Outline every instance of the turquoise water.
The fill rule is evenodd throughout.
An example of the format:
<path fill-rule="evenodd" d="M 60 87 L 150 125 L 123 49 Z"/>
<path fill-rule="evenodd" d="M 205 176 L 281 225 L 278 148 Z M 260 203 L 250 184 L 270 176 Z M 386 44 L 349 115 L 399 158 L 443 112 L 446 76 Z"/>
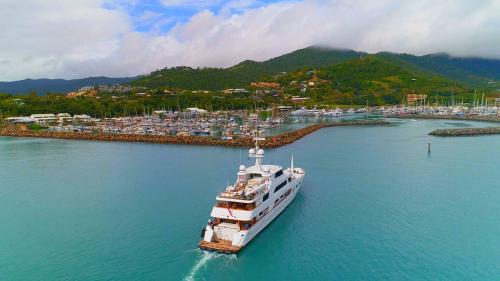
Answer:
<path fill-rule="evenodd" d="M 500 159 L 499 155 L 500 136 L 453 138 L 436 138 L 425 135 L 436 128 L 492 125 L 488 123 L 445 121 L 422 121 L 400 120 L 390 127 L 340 127 L 323 129 L 288 146 L 275 150 L 267 150 L 267 162 L 287 165 L 293 151 L 296 165 L 306 169 L 307 177 L 301 192 L 287 210 L 237 256 L 204 253 L 196 249 L 201 229 L 206 222 L 215 196 L 233 178 L 241 158 L 246 162 L 246 151 L 230 148 L 9 138 L 0 138 L 0 280 L 344 280 L 500 280 Z M 427 155 L 427 142 L 432 139 L 432 155 Z"/>

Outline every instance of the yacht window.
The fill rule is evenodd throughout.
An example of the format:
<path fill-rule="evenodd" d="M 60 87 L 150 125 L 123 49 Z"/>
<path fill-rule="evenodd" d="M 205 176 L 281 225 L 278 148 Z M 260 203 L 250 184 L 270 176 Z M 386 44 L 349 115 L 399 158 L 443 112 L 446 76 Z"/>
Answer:
<path fill-rule="evenodd" d="M 217 201 L 216 206 L 217 207 L 223 208 L 227 208 L 241 210 L 251 210 L 255 209 L 255 203 L 245 203 L 233 202 L 221 201 Z"/>
<path fill-rule="evenodd" d="M 280 170 L 279 171 L 275 173 L 275 178 L 277 178 L 283 174 L 283 172 L 284 171 Z"/>
<path fill-rule="evenodd" d="M 257 177 L 261 177 L 261 174 L 255 173 L 251 173 L 249 176 L 250 179 L 257 178 Z"/>
<path fill-rule="evenodd" d="M 275 193 L 285 186 L 287 183 L 286 179 L 285 181 L 284 181 L 275 188 L 274 193 Z"/>
<path fill-rule="evenodd" d="M 263 202 L 266 201 L 269 197 L 269 193 L 266 193 L 263 197 Z"/>

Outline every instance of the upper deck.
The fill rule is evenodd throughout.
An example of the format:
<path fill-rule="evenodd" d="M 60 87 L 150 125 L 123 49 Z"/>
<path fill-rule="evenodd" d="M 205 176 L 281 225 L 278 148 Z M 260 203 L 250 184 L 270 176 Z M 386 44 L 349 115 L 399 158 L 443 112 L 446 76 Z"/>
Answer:
<path fill-rule="evenodd" d="M 283 174 L 282 166 L 270 165 L 253 166 L 246 168 L 242 165 L 240 169 L 236 183 L 227 187 L 225 191 L 221 193 L 217 196 L 217 200 L 231 201 L 236 202 L 246 202 L 246 203 L 254 201 L 259 195 L 265 193 L 268 187 L 275 179 Z"/>

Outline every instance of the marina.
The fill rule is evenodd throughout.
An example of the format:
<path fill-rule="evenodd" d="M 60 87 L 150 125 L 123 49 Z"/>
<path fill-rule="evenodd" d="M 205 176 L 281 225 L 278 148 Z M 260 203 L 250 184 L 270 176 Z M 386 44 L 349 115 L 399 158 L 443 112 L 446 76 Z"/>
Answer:
<path fill-rule="evenodd" d="M 234 136 L 252 136 L 258 134 L 266 134 L 267 130 L 278 127 L 285 122 L 286 114 L 276 113 L 277 117 L 270 117 L 262 118 L 255 113 L 249 113 L 245 111 L 238 111 L 210 112 L 196 107 L 188 108 L 184 111 L 172 111 L 158 110 L 142 116 L 128 116 L 108 118 L 96 118 L 83 114 L 72 116 L 66 113 L 50 114 L 32 114 L 31 116 L 11 117 L 4 119 L 5 124 L 37 124 L 49 131 L 58 132 L 73 132 L 102 133 L 126 135 L 184 136 L 208 136 L 229 139 Z"/>
<path fill-rule="evenodd" d="M 247 159 L 248 148 L 214 146 L 156 145 L 147 143 L 71 141 L 61 139 L 0 137 L 0 176 L 2 183 L 0 202 L 1 239 L 0 278 L 6 280 L 53 280 L 98 281 L 112 276 L 117 280 L 220 280 L 220 275 L 229 281 L 274 280 L 323 280 L 326 275 L 333 280 L 493 280 L 497 277 L 500 228 L 495 219 L 500 193 L 497 187 L 499 159 L 494 150 L 498 145 L 499 135 L 462 138 L 440 138 L 427 135 L 435 129 L 484 127 L 488 123 L 463 120 L 427 120 L 395 119 L 390 126 L 346 126 L 321 129 L 286 146 L 266 150 L 266 162 L 289 168 L 292 153 L 296 164 L 307 172 L 307 177 L 293 202 L 236 256 L 199 250 L 200 230 L 210 217 L 216 195 L 224 191 L 227 184 L 232 184 L 239 165 L 249 166 Z M 427 153 L 427 141 L 432 140 L 432 156 Z"/>
<path fill-rule="evenodd" d="M 247 136 L 226 138 L 214 138 L 206 136 L 174 135 L 176 136 L 164 135 L 143 135 L 121 134 L 78 132 L 71 131 L 67 132 L 62 132 L 43 130 L 38 131 L 28 130 L 21 130 L 17 128 L 8 127 L 0 130 L 0 136 L 40 138 L 46 138 L 76 140 L 103 141 L 134 142 L 140 142 L 166 144 L 210 145 L 217 146 L 251 147 L 253 144 L 253 138 Z M 271 147 L 278 147 L 292 143 L 301 138 L 322 128 L 330 127 L 351 126 L 366 126 L 387 125 L 388 122 L 381 120 L 351 120 L 353 121 L 333 122 L 325 122 L 314 124 L 295 130 L 287 130 L 287 132 L 270 137 L 260 144 L 263 148 Z"/>
<path fill-rule="evenodd" d="M 3 7 L 0 66 L 0 281 L 355 281 L 360 280 L 415 281 L 422 280 L 479 281 L 500 280 L 500 187 L 498 147 L 500 138 L 500 41 L 498 36 L 500 1 L 443 1 L 255 0 L 166 0 L 24 1 L 4 0 Z"/>

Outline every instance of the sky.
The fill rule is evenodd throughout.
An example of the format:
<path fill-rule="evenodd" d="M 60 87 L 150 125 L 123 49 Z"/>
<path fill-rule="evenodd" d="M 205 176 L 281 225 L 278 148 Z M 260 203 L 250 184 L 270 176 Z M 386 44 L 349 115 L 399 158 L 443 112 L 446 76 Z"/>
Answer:
<path fill-rule="evenodd" d="M 28 78 L 63 78 L 68 79 L 95 76 L 124 77 L 145 74 L 160 68 L 182 65 L 192 66 L 227 67 L 247 59 L 261 61 L 312 45 L 317 45 L 371 52 L 387 51 L 420 55 L 439 52 L 445 52 L 455 56 L 471 56 L 493 58 L 500 58 L 500 0 L 423 0 L 419 1 L 401 0 L 237 0 L 146 0 L 0 0 L 0 81 L 10 81 Z"/>

